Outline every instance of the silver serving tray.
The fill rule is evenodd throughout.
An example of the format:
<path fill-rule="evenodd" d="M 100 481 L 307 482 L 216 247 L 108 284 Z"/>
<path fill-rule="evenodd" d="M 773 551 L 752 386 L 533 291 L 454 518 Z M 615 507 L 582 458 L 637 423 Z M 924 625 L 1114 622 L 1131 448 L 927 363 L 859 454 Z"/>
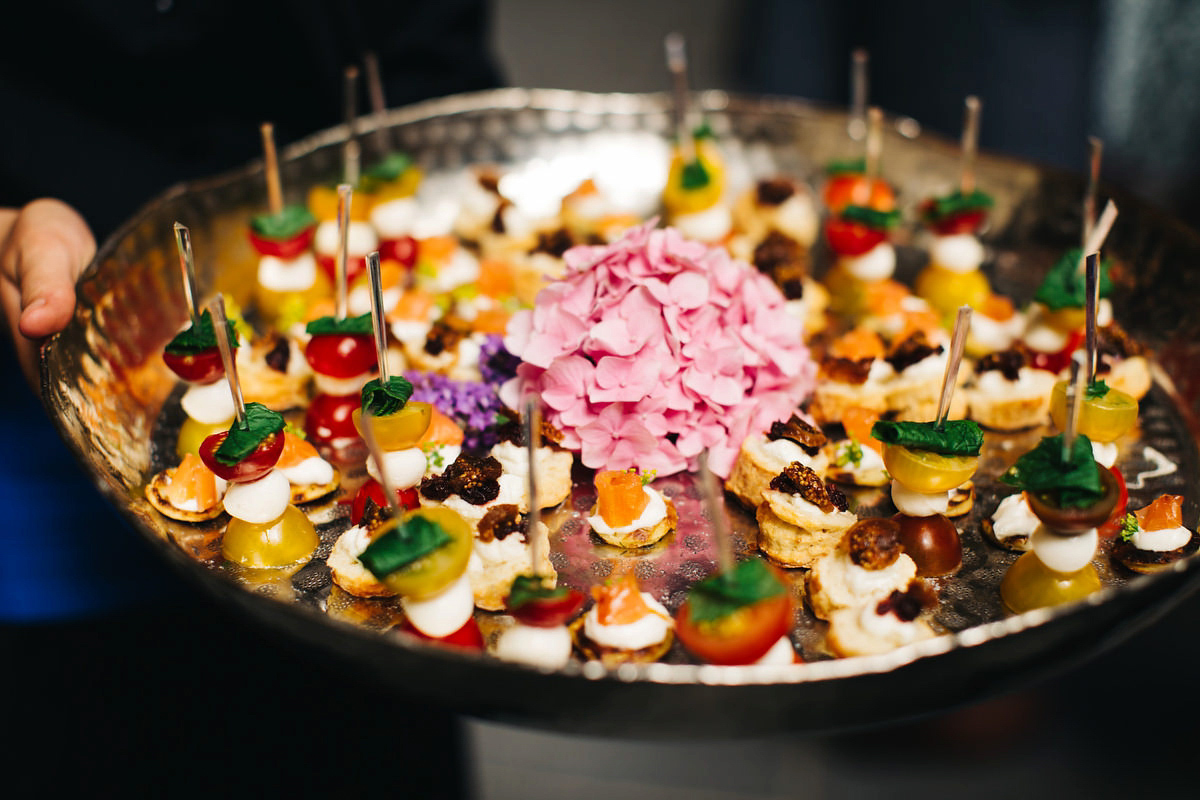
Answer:
<path fill-rule="evenodd" d="M 822 624 L 799 610 L 793 639 L 810 663 L 795 666 L 721 667 L 694 665 L 677 645 L 664 663 L 606 669 L 577 661 L 560 671 L 546 672 L 423 643 L 388 629 L 399 619 L 394 603 L 356 600 L 331 587 L 323 559 L 347 521 L 335 502 L 314 510 L 323 544 L 314 563 L 291 575 L 239 575 L 216 557 L 220 526 L 186 526 L 165 520 L 142 499 L 141 486 L 170 458 L 180 389 L 158 355 L 186 317 L 171 231 L 177 219 L 192 228 L 201 294 L 220 290 L 243 302 L 250 296 L 255 258 L 244 237 L 244 223 L 267 203 L 261 163 L 235 172 L 172 188 L 150 203 L 103 244 L 79 287 L 79 305 L 71 324 L 42 350 L 42 399 L 63 436 L 100 488 L 162 557 L 224 604 L 309 646 L 313 656 L 340 659 L 365 691 L 396 691 L 477 716 L 580 732 L 646 736 L 697 736 L 844 728 L 928 713 L 1005 691 L 1089 658 L 1157 618 L 1198 584 L 1196 560 L 1182 562 L 1158 576 L 1128 577 L 1097 558 L 1108 587 L 1081 604 L 1005 617 L 996 589 L 1014 555 L 982 542 L 978 524 L 1005 493 L 988 480 L 1035 442 L 1041 431 L 988 439 L 975 508 L 964 524 L 965 568 L 944 582 L 935 620 L 948 634 L 880 656 L 832 660 L 821 651 Z M 600 95 L 554 90 L 507 89 L 430 101 L 361 121 L 367 161 L 388 142 L 412 152 L 426 172 L 429 198 L 449 197 L 469 164 L 497 163 L 506 169 L 504 190 L 531 208 L 549 207 L 586 176 L 629 203 L 651 211 L 664 178 L 670 126 L 669 99 L 659 95 Z M 1120 263 L 1116 318 L 1157 353 L 1157 384 L 1143 405 L 1139 436 L 1123 444 L 1122 464 L 1128 476 L 1145 467 L 1141 447 L 1149 444 L 1179 462 L 1180 472 L 1130 492 L 1133 508 L 1164 492 L 1185 494 L 1185 519 L 1197 519 L 1200 476 L 1195 421 L 1200 405 L 1200 316 L 1191 312 L 1200 296 L 1200 237 L 1138 199 L 1110 190 L 1122 210 L 1107 252 Z M 997 201 L 987 238 L 995 287 L 1023 300 L 1058 254 L 1078 240 L 1081 178 L 985 153 L 979 160 L 978 179 Z M 850 155 L 844 114 L 794 99 L 743 97 L 711 92 L 696 95 L 726 154 L 734 186 L 780 171 L 815 183 L 825 161 Z M 563 506 L 550 514 L 554 560 L 564 583 L 585 589 L 620 568 L 633 567 L 644 586 L 674 609 L 690 583 L 714 571 L 716 560 L 698 493 L 687 475 L 659 481 L 680 507 L 680 531 L 648 553 L 629 554 L 601 546 L 579 520 L 592 501 L 586 480 Z M 884 174 L 901 188 L 901 204 L 909 213 L 920 198 L 951 188 L 958 173 L 957 147 L 904 118 L 888 120 Z M 283 184 L 294 201 L 313 183 L 336 179 L 348 130 L 343 125 L 301 141 L 283 152 Z M 753 550 L 753 521 L 731 506 L 738 550 Z M 912 277 L 924 257 L 901 236 L 899 273 Z M 507 618 L 481 613 L 481 628 L 494 635 Z M 860 496 L 867 514 L 879 497 Z"/>

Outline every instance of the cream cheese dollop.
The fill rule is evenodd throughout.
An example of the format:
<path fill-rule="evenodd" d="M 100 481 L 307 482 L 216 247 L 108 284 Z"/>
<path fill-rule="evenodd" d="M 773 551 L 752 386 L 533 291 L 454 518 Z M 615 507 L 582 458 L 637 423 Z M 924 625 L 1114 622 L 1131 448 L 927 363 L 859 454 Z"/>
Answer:
<path fill-rule="evenodd" d="M 1004 497 L 991 517 L 993 536 L 1001 542 L 1017 536 L 1029 537 L 1041 523 L 1031 509 L 1024 493 L 1017 493 Z"/>
<path fill-rule="evenodd" d="M 913 621 L 905 621 L 900 619 L 893 613 L 878 614 L 877 609 L 878 603 L 872 602 L 865 605 L 860 613 L 859 623 L 863 631 L 879 639 L 883 640 L 893 647 L 898 647 L 913 643 L 921 637 L 922 629 Z"/>
<path fill-rule="evenodd" d="M 651 612 L 631 623 L 608 625 L 600 624 L 597 610 L 594 605 L 585 616 L 583 628 L 587 638 L 601 646 L 625 650 L 637 650 L 652 646 L 663 641 L 673 627 L 673 621 L 664 606 L 657 601 L 648 593 L 642 591 L 641 595 Z"/>
<path fill-rule="evenodd" d="M 319 456 L 312 456 L 290 467 L 281 467 L 277 468 L 292 485 L 303 486 L 329 484 L 334 478 L 334 469 L 332 464 Z"/>
<path fill-rule="evenodd" d="M 588 522 L 592 529 L 602 535 L 618 535 L 651 528 L 659 524 L 667 515 L 667 506 L 661 493 L 648 486 L 643 486 L 643 490 L 647 498 L 647 504 L 637 519 L 628 525 L 615 528 L 607 524 L 599 513 L 588 517 Z"/>
<path fill-rule="evenodd" d="M 362 221 L 351 221 L 347 230 L 347 252 L 350 257 L 365 257 L 369 252 L 378 249 L 379 241 L 374 228 L 370 223 Z M 314 249 L 319 254 L 327 256 L 336 256 L 339 243 L 337 222 L 333 220 L 325 220 L 318 225 L 314 238 Z"/>
<path fill-rule="evenodd" d="M 390 200 L 373 206 L 368 219 L 378 233 L 380 238 L 386 240 L 395 240 L 411 234 L 419 209 L 417 202 L 411 197 L 404 197 Z"/>
<path fill-rule="evenodd" d="M 1133 546 L 1140 550 L 1159 552 L 1167 552 L 1181 548 L 1189 542 L 1193 532 L 1182 526 L 1151 531 L 1146 531 L 1139 526 L 1137 530 L 1130 539 Z"/>

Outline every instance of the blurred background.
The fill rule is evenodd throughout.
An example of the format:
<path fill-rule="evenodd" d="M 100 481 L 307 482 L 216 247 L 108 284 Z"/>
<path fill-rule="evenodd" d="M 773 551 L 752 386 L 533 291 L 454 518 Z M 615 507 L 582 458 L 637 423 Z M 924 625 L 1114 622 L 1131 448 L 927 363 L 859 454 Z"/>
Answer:
<path fill-rule="evenodd" d="M 969 790 L 972 797 L 1051 796 L 1195 796 L 1191 785 L 1200 701 L 1190 682 L 1200 673 L 1200 598 L 1190 598 L 1153 626 L 1096 660 L 1027 690 L 956 711 L 867 731 L 730 741 L 652 742 L 587 738 L 466 720 L 376 697 L 337 667 L 232 618 L 155 565 L 134 537 L 116 535 L 92 563 L 46 593 L 61 605 L 36 607 L 13 574 L 41 569 L 36 561 L 0 563 L 0 592 L 6 612 L 45 624 L 10 626 L 1 640 L 17 744 L 0 750 L 25 768 L 12 770 L 19 796 L 53 795 L 63 787 L 126 788 L 162 794 L 307 794 L 395 789 L 415 797 L 588 798 L 723 800 L 807 796 L 904 798 Z M 1082 173 L 1089 133 L 1105 140 L 1103 182 L 1132 190 L 1191 224 L 1200 225 L 1200 4 L 1178 0 L 1089 0 L 873 3 L 862 0 L 491 0 L 484 29 L 496 75 L 482 83 L 604 91 L 665 91 L 662 38 L 675 29 L 687 36 L 692 87 L 799 96 L 838 107 L 848 103 L 850 51 L 859 46 L 870 50 L 870 101 L 892 114 L 912 116 L 928 129 L 957 138 L 966 94 L 983 99 L 981 147 Z M 0 483 L 0 505 L 11 509 L 2 529 L 11 540 L 43 527 L 49 498 L 32 509 L 28 498 L 67 481 L 77 525 L 107 537 L 119 524 L 80 478 L 63 477 L 64 454 L 53 430 L 26 424 L 43 413 L 32 395 L 17 388 L 0 404 L 0 432 L 25 459 L 22 475 Z M 100 233 L 187 172 L 163 171 L 123 181 L 115 156 L 112 175 L 94 181 Z M 17 123 L 0 123 L 0 149 L 47 176 L 38 147 L 62 148 L 69 127 L 23 138 Z M 7 97 L 40 46 L 38 37 L 21 37 L 0 58 L 0 96 Z M 338 123 L 339 104 L 329 100 L 291 131 L 298 136 Z M 0 167 L 0 205 L 30 198 L 15 168 Z M 106 602 L 85 615 L 72 592 L 90 581 L 106 584 Z M 258 156 L 253 134 L 222 162 L 224 170 Z M 43 751 L 56 754 L 60 770 L 34 773 L 27 762 Z M 218 169 L 180 144 L 189 168 L 202 176 Z M 157 0 L 146 13 L 186 12 L 192 3 Z M 47 92 L 36 95 L 42 113 L 54 113 Z M 129 203 L 110 200 L 117 187 L 135 196 Z M 333 98 L 338 81 L 335 71 L 322 91 Z M 135 121 L 147 130 L 161 110 Z"/>

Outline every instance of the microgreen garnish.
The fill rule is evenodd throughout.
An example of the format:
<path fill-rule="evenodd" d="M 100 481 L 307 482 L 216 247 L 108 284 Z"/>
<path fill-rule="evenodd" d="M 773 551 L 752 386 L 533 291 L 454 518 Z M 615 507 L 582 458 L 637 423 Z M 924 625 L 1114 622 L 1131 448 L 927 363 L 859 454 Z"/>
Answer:
<path fill-rule="evenodd" d="M 252 453 L 268 436 L 283 430 L 285 424 L 282 415 L 259 403 L 251 402 L 245 404 L 245 427 L 235 421 L 229 430 L 225 439 L 213 454 L 217 462 L 227 466 L 233 466 L 239 463 Z"/>
<path fill-rule="evenodd" d="M 1139 530 L 1139 526 L 1136 516 L 1131 512 L 1124 515 L 1121 521 L 1120 539 L 1125 542 L 1130 542 Z"/>
<path fill-rule="evenodd" d="M 840 467 L 844 467 L 848 464 L 853 464 L 854 467 L 860 467 L 864 454 L 861 445 L 855 439 L 851 438 L 848 443 L 839 450 L 835 463 Z"/>

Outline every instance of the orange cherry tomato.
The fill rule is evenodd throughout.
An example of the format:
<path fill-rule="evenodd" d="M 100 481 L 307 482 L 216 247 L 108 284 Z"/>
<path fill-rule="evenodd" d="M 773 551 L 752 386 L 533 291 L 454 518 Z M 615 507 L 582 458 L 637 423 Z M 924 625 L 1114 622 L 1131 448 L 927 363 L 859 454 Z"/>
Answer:
<path fill-rule="evenodd" d="M 890 185 L 882 180 L 877 180 L 868 188 L 865 176 L 861 174 L 845 173 L 831 177 L 823 189 L 823 197 L 825 204 L 833 214 L 839 213 L 848 205 L 862 205 L 881 211 L 892 211 L 896 206 L 895 195 Z"/>

